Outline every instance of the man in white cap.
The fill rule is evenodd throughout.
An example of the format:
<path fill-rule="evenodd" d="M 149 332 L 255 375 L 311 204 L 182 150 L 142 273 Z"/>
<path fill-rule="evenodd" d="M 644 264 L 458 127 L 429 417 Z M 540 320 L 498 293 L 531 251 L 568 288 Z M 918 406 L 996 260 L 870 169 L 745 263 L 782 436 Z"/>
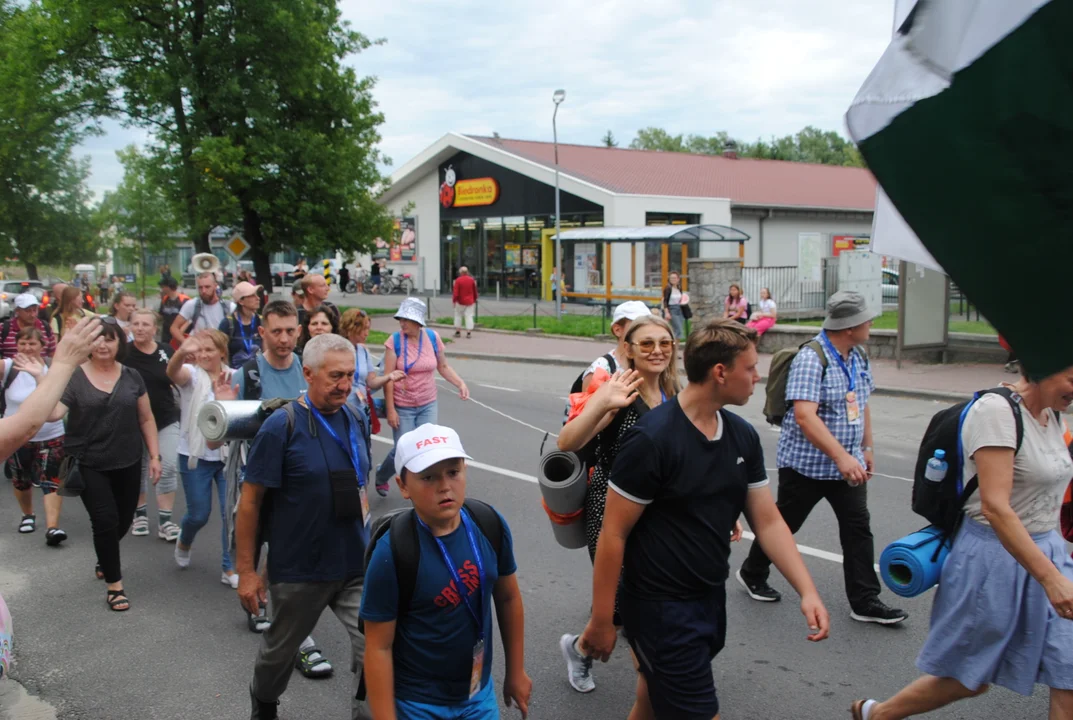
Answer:
<path fill-rule="evenodd" d="M 787 411 L 783 419 L 777 454 L 779 484 L 777 505 L 791 532 L 797 532 L 819 500 L 827 499 L 837 519 L 844 558 L 844 582 L 854 621 L 892 625 L 906 620 L 908 613 L 888 606 L 879 599 L 881 587 L 874 568 L 874 546 L 867 503 L 867 484 L 874 470 L 873 435 L 868 401 L 875 388 L 868 359 L 860 347 L 867 343 L 875 313 L 868 307 L 865 298 L 855 291 L 838 291 L 828 300 L 826 321 L 814 342 L 803 346 L 791 364 L 786 387 Z M 758 543 L 754 543 L 736 578 L 753 600 L 776 603 L 782 595 L 767 583 L 771 561 Z M 818 345 L 823 351 L 822 358 L 814 347 Z"/>
<path fill-rule="evenodd" d="M 403 511 L 377 527 L 360 614 L 364 622 L 366 642 L 365 675 L 369 708 L 374 718 L 471 718 L 483 720 L 500 717 L 491 675 L 493 648 L 492 605 L 496 608 L 505 656 L 504 700 L 509 708 L 514 703 L 526 717 L 532 684 L 524 669 L 524 607 L 517 580 L 510 530 L 505 520 L 490 505 L 466 498 L 466 455 L 457 433 L 451 428 L 428 423 L 399 437 L 395 463 L 401 495 L 413 503 L 412 511 Z"/>
<path fill-rule="evenodd" d="M 42 321 L 38 316 L 40 308 L 40 302 L 32 293 L 23 293 L 16 296 L 14 302 L 15 309 L 13 318 L 4 321 L 0 330 L 0 350 L 4 359 L 13 358 L 17 352 L 17 335 L 20 330 L 31 327 L 36 328 L 41 334 L 44 340 L 44 357 L 52 357 L 56 348 L 56 340 L 49 324 Z"/>
<path fill-rule="evenodd" d="M 232 290 L 232 297 L 236 309 L 221 322 L 218 329 L 229 337 L 229 354 L 231 367 L 237 369 L 254 356 L 261 347 L 259 328 L 261 324 L 258 312 L 260 308 L 260 293 L 264 287 L 243 281 L 236 284 Z"/>

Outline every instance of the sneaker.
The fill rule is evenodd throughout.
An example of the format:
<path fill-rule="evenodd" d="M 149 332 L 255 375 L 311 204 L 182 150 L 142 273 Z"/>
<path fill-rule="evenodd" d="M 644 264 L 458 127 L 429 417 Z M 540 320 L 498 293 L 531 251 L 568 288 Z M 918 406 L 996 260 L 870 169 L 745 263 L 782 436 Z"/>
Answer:
<path fill-rule="evenodd" d="M 233 573 L 229 575 L 224 571 L 221 575 L 221 583 L 229 586 L 233 589 L 237 590 L 239 582 L 239 577 L 237 573 Z"/>
<path fill-rule="evenodd" d="M 131 528 L 131 535 L 140 537 L 149 535 L 149 528 L 148 517 L 143 515 L 135 515 Z"/>
<path fill-rule="evenodd" d="M 175 560 L 179 568 L 184 569 L 188 567 L 190 563 L 191 553 L 191 549 L 183 550 L 180 545 L 176 543 L 174 554 Z"/>
<path fill-rule="evenodd" d="M 875 598 L 852 610 L 851 618 L 859 622 L 893 625 L 902 622 L 908 618 L 908 613 L 900 609 L 889 607 L 877 598 Z"/>
<path fill-rule="evenodd" d="M 48 528 L 45 535 L 46 543 L 49 546 L 55 547 L 67 539 L 67 535 L 65 531 L 59 528 Z"/>
<path fill-rule="evenodd" d="M 456 338 L 461 338 L 461 332 L 459 331 L 455 331 L 453 337 Z"/>
<path fill-rule="evenodd" d="M 250 720 L 277 720 L 278 716 L 278 701 L 272 702 L 265 702 L 258 699 L 254 696 L 251 688 L 250 692 L 251 704 L 251 713 Z"/>
<path fill-rule="evenodd" d="M 567 664 L 568 680 L 573 689 L 581 693 L 589 693 L 595 689 L 595 684 L 591 674 L 592 658 L 583 656 L 579 653 L 576 647 L 577 635 L 565 634 L 560 638 L 560 647 Z"/>
<path fill-rule="evenodd" d="M 466 339 L 471 339 L 472 337 L 471 332 L 466 331 L 468 332 L 466 334 Z"/>
<path fill-rule="evenodd" d="M 181 530 L 179 526 L 175 523 L 170 521 L 164 522 L 166 523 L 161 524 L 158 530 L 158 537 L 167 542 L 176 542 L 180 536 Z"/>
<path fill-rule="evenodd" d="M 736 572 L 735 576 L 739 583 L 746 591 L 749 596 L 754 600 L 761 602 L 777 602 L 781 600 L 781 593 L 774 589 L 765 581 L 750 582 L 745 580 L 740 569 Z"/>
<path fill-rule="evenodd" d="M 386 497 L 389 493 L 390 484 L 387 482 L 382 483 L 378 482 L 375 485 L 378 495 L 382 497 Z"/>

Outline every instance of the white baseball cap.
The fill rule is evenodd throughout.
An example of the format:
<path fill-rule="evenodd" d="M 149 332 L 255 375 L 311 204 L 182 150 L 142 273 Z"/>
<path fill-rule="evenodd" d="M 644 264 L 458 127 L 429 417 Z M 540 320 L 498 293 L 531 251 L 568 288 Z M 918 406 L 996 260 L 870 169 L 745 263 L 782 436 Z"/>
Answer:
<path fill-rule="evenodd" d="M 26 309 L 40 305 L 40 301 L 32 293 L 23 293 L 18 295 L 17 295 L 14 301 L 15 307 L 19 309 Z"/>
<path fill-rule="evenodd" d="M 465 452 L 456 431 L 448 427 L 428 423 L 421 426 L 401 436 L 396 444 L 395 467 L 397 475 L 401 475 L 404 468 L 414 473 L 419 473 L 441 461 L 458 458 L 471 459 Z"/>
<path fill-rule="evenodd" d="M 651 314 L 650 308 L 642 301 L 633 300 L 621 303 L 614 309 L 612 325 L 622 320 L 628 320 L 632 321 L 640 317 L 646 316 Z"/>

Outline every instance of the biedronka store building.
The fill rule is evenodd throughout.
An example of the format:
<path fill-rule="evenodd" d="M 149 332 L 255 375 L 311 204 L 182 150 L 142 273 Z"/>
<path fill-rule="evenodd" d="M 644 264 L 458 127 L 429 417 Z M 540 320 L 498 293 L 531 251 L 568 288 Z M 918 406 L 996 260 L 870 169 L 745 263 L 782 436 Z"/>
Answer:
<path fill-rule="evenodd" d="M 797 267 L 807 242 L 810 254 L 837 255 L 837 246 L 850 241 L 867 248 L 876 189 L 872 175 L 865 169 L 717 156 L 559 144 L 562 229 L 585 227 L 705 224 L 729 226 L 749 235 L 743 255 L 745 267 Z M 447 134 L 397 170 L 381 200 L 407 231 L 403 250 L 381 248 L 395 274 L 411 273 L 419 290 L 436 293 L 448 291 L 461 265 L 467 266 L 483 293 L 506 296 L 549 299 L 554 250 L 555 172 L 553 143 Z M 652 294 L 661 287 L 663 244 L 657 242 L 613 243 L 610 252 L 611 281 L 615 294 Z M 573 292 L 604 292 L 606 256 L 600 242 L 563 243 L 565 285 Z M 682 259 L 738 257 L 738 243 L 694 241 L 671 244 L 668 269 L 681 271 Z"/>

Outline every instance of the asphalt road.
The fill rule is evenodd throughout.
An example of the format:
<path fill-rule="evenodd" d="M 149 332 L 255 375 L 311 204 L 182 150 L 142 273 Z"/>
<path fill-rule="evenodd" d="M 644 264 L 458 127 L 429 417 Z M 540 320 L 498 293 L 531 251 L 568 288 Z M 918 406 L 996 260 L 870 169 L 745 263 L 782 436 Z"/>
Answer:
<path fill-rule="evenodd" d="M 218 516 L 204 529 L 195 544 L 191 568 L 180 572 L 173 563 L 172 546 L 155 538 L 126 538 L 122 544 L 126 584 L 133 610 L 120 614 L 106 610 L 102 585 L 93 578 L 93 553 L 87 518 L 79 501 L 68 501 L 63 524 L 72 538 L 60 549 L 46 548 L 42 531 L 30 536 L 17 535 L 18 511 L 11 495 L 3 494 L 0 516 L 0 587 L 14 617 L 17 663 L 12 676 L 55 709 L 58 718 L 129 718 L 166 719 L 247 717 L 247 687 L 259 638 L 248 632 L 234 592 L 219 582 Z M 625 718 L 632 703 L 634 673 L 626 652 L 618 649 L 610 663 L 595 667 L 596 692 L 581 696 L 567 685 L 557 638 L 584 628 L 591 595 L 591 569 L 585 551 L 566 551 L 554 543 L 534 482 L 543 430 L 554 431 L 560 426 L 566 392 L 577 369 L 467 361 L 453 363 L 469 384 L 474 400 L 501 411 L 513 420 L 441 389 L 440 421 L 456 428 L 477 464 L 469 469 L 469 493 L 496 505 L 511 525 L 526 608 L 527 669 L 534 682 L 531 718 Z M 807 643 L 805 625 L 788 584 L 774 572 L 773 584 L 785 593 L 783 603 L 753 603 L 732 580 L 728 588 L 728 644 L 713 665 L 726 718 L 817 720 L 844 717 L 851 700 L 860 697 L 886 697 L 917 676 L 913 662 L 926 634 L 931 595 L 896 602 L 912 614 L 908 622 L 892 629 L 852 622 L 843 589 L 837 526 L 827 506 L 819 506 L 797 537 L 832 617 L 832 638 L 820 644 Z M 878 471 L 892 477 L 876 477 L 869 487 L 877 554 L 889 542 L 924 524 L 909 509 L 911 470 L 919 437 L 938 403 L 880 397 L 873 402 Z M 348 716 L 348 641 L 330 611 L 322 619 L 314 635 L 338 671 L 332 679 L 311 682 L 296 673 L 280 707 L 283 718 L 344 718 Z M 928 717 L 983 720 L 1046 717 L 1046 690 L 1026 699 L 1001 689 Z M 741 411 L 759 426 L 768 466 L 773 467 L 778 434 L 761 423 L 762 394 Z M 386 499 L 374 498 L 374 511 L 402 506 L 397 490 Z M 496 684 L 502 683 L 501 646 L 496 642 Z M 749 541 L 743 541 L 730 562 L 737 567 Z M 374 456 L 382 458 L 388 445 L 376 442 Z"/>

